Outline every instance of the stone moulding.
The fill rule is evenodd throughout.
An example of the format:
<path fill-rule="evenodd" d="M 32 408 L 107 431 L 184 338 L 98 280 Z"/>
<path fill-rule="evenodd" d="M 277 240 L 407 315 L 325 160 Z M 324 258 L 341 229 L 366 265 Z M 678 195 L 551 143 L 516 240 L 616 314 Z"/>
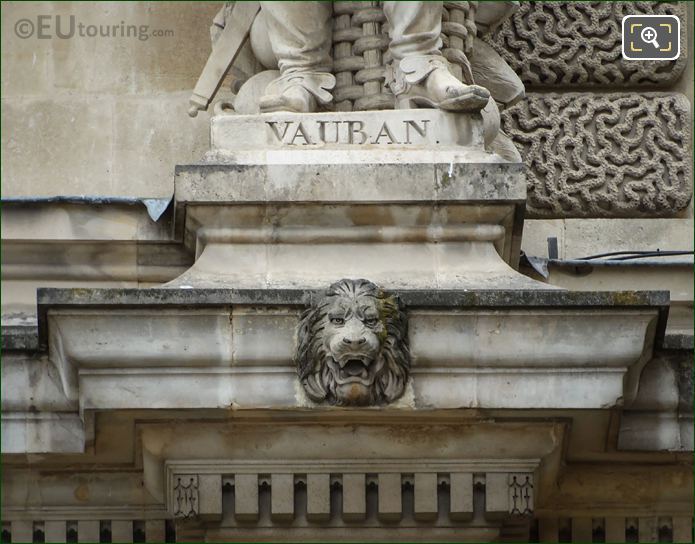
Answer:
<path fill-rule="evenodd" d="M 690 105 L 685 95 L 661 93 L 627 93 L 605 94 L 584 93 L 546 94 L 532 93 L 523 101 L 502 113 L 504 129 L 519 147 L 527 169 L 528 197 L 526 210 L 528 218 L 633 217 L 669 217 L 686 208 L 692 198 L 692 175 Z"/>
<path fill-rule="evenodd" d="M 451 488 L 452 503 L 446 513 L 452 523 L 472 520 L 474 513 L 474 483 L 485 489 L 487 518 L 501 519 L 511 516 L 533 515 L 534 473 L 541 459 L 458 460 L 418 459 L 413 461 L 385 459 L 338 459 L 330 461 L 319 459 L 296 462 L 241 461 L 231 462 L 202 459 L 202 460 L 165 461 L 165 503 L 169 512 L 177 518 L 203 517 L 221 519 L 223 485 L 235 487 L 235 517 L 242 522 L 259 521 L 258 496 L 261 485 L 270 486 L 271 502 L 271 517 L 275 520 L 291 521 L 295 516 L 293 496 L 295 485 L 300 482 L 307 490 L 307 520 L 315 522 L 328 522 L 331 516 L 330 486 L 340 484 L 344 494 L 365 495 L 367 485 L 387 487 L 396 478 L 397 499 L 391 492 L 390 499 L 396 501 L 390 510 L 386 504 L 380 505 L 379 520 L 399 521 L 402 517 L 400 494 L 402 481 L 415 488 L 415 516 L 422 521 L 433 521 L 431 505 L 436 513 L 437 486 L 427 485 L 433 482 Z M 359 485 L 351 486 L 347 481 L 358 478 Z"/>
<path fill-rule="evenodd" d="M 200 228 L 197 232 L 197 241 L 203 245 L 213 243 L 258 243 L 269 244 L 273 243 L 298 244 L 310 242 L 318 243 L 343 242 L 440 242 L 465 240 L 482 241 L 496 241 L 505 237 L 505 228 L 499 225 L 477 224 L 463 224 L 461 225 L 433 226 L 398 226 L 320 227 L 307 228 L 287 227 L 229 228 Z"/>
<path fill-rule="evenodd" d="M 313 203 L 330 204 L 345 203 L 412 204 L 478 203 L 482 204 L 506 202 L 523 203 L 526 197 L 523 164 L 488 164 L 455 162 L 448 156 L 445 160 L 429 162 L 414 162 L 400 161 L 401 155 L 390 153 L 390 162 L 341 161 L 337 155 L 322 156 L 322 162 L 286 162 L 291 156 L 283 155 L 285 162 L 253 164 L 199 164 L 177 165 L 175 169 L 175 200 L 177 208 L 194 205 L 252 204 L 262 202 L 271 205 L 298 203 Z"/>
<path fill-rule="evenodd" d="M 76 413 L 54 412 L 9 412 L 3 411 L 1 416 L 2 444 L 2 454 L 43 453 L 83 453 L 90 438 L 91 425 Z"/>
<path fill-rule="evenodd" d="M 319 409 L 307 398 L 298 382 L 294 362 L 296 331 L 301 309 L 319 293 L 300 290 L 251 290 L 159 289 L 139 290 L 39 289 L 40 344 L 49 346 L 49 358 L 58 369 L 68 398 L 78 400 L 80 410 L 146 409 L 309 408 Z M 412 376 L 402 397 L 388 409 L 511 408 L 600 408 L 634 396 L 640 371 L 662 339 L 668 300 L 666 292 L 576 293 L 553 291 L 400 291 L 392 291 L 407 305 Z"/>
<path fill-rule="evenodd" d="M 623 87 L 665 85 L 672 84 L 680 77 L 688 60 L 687 33 L 688 24 L 684 2 L 521 2 L 519 9 L 511 18 L 504 22 L 495 34 L 484 38 L 522 79 L 527 89 L 576 85 L 603 87 Z M 666 14 L 679 16 L 681 23 L 681 55 L 677 60 L 636 62 L 623 59 L 621 49 L 621 28 L 623 16 L 632 14 Z"/>

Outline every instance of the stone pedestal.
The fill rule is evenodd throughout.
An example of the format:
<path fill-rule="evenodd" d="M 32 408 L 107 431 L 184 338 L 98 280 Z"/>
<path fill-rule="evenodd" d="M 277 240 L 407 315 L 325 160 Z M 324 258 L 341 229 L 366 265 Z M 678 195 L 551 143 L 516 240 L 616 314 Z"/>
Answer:
<path fill-rule="evenodd" d="M 322 288 L 342 277 L 365 277 L 389 288 L 451 289 L 470 288 L 548 288 L 515 272 L 519 251 L 525 189 L 521 165 L 503 164 L 345 164 L 226 165 L 206 164 L 177 167 L 176 200 L 183 223 L 183 238 L 197 256 L 196 265 L 168 286 L 255 288 Z"/>
<path fill-rule="evenodd" d="M 242 116 L 219 116 L 213 119 L 211 133 L 212 149 L 204 163 L 177 167 L 175 198 L 184 241 L 198 256 L 195 265 L 167 287 L 298 288 L 322 289 L 340 277 L 365 277 L 387 288 L 404 289 L 531 289 L 548 287 L 516 273 L 526 194 L 523 166 L 507 162 L 485 150 L 483 119 L 478 115 L 456 115 L 430 109 L 328 114 L 273 114 Z"/>

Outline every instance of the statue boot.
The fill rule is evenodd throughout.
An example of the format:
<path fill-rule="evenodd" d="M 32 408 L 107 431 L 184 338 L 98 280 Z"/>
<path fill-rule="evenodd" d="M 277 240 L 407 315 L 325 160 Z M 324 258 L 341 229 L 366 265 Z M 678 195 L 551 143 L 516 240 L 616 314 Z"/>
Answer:
<path fill-rule="evenodd" d="M 259 106 L 261 113 L 281 111 L 285 112 L 306 113 L 316 112 L 320 107 L 324 108 L 331 104 L 333 97 L 329 91 L 336 85 L 336 79 L 332 74 L 325 72 L 292 72 L 283 75 L 270 83 L 265 91 L 265 95 L 260 99 Z"/>
<path fill-rule="evenodd" d="M 405 109 L 421 107 L 438 108 L 444 110 L 460 112 L 478 112 L 486 106 L 490 97 L 489 91 L 481 86 L 462 83 L 448 70 L 448 62 L 443 57 L 434 55 L 406 57 L 398 62 L 395 68 L 391 65 L 387 79 L 390 87 L 396 98 L 396 109 Z"/>

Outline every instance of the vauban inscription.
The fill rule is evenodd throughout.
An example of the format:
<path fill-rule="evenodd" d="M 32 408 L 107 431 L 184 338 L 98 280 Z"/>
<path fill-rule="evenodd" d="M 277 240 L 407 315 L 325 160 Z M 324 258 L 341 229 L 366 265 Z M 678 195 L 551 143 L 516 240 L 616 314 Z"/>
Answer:
<path fill-rule="evenodd" d="M 352 120 L 309 120 L 265 121 L 271 140 L 277 144 L 291 146 L 298 146 L 332 144 L 361 145 L 415 145 L 428 143 L 428 131 L 430 119 L 424 119 L 416 120 L 412 119 L 385 121 L 376 124 L 354 119 Z"/>
<path fill-rule="evenodd" d="M 364 152 L 379 151 L 390 149 L 402 151 L 413 150 L 470 147 L 482 148 L 484 143 L 483 120 L 480 114 L 456 114 L 431 108 L 405 110 L 357 111 L 347 112 L 337 111 L 302 114 L 287 112 L 241 115 L 220 114 L 213 117 L 211 125 L 211 148 L 233 152 L 265 150 L 304 150 L 309 151 L 339 149 Z"/>

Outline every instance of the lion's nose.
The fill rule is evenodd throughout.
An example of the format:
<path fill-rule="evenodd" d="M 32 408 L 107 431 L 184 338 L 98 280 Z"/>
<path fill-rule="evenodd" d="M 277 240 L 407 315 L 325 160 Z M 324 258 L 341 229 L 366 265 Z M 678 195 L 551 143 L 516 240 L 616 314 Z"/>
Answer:
<path fill-rule="evenodd" d="M 366 342 L 366 338 L 364 337 L 354 340 L 350 338 L 344 336 L 343 341 L 344 343 L 350 345 L 355 344 L 360 345 L 365 343 Z"/>

